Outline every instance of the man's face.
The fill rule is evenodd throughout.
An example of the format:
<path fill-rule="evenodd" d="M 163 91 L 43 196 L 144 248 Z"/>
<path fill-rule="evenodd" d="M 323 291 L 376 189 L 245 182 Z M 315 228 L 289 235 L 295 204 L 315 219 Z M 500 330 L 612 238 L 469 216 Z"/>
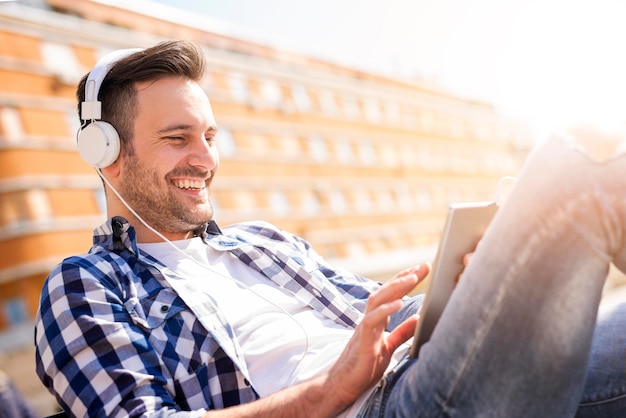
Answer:
<path fill-rule="evenodd" d="M 186 237 L 190 231 L 209 221 L 213 215 L 209 191 L 210 183 L 220 163 L 213 139 L 216 132 L 216 124 L 208 98 L 196 82 L 180 78 L 166 78 L 155 82 L 140 83 L 136 86 L 138 93 L 138 115 L 134 122 L 132 141 L 135 155 L 124 155 L 120 160 L 119 191 L 133 209 L 151 226 L 172 239 L 181 239 Z"/>

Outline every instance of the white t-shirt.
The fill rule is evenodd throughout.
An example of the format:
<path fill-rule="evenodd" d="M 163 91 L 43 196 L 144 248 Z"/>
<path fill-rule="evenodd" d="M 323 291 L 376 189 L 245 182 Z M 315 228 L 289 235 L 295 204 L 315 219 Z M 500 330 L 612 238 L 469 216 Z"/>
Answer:
<path fill-rule="evenodd" d="M 140 248 L 156 258 L 183 277 L 193 280 L 199 291 L 209 294 L 216 302 L 233 329 L 244 356 L 253 386 L 261 396 L 266 396 L 290 386 L 306 381 L 331 367 L 342 352 L 353 333 L 352 329 L 336 323 L 284 291 L 277 285 L 243 263 L 230 253 L 217 251 L 198 238 L 172 242 L 187 255 L 175 250 L 167 242 L 138 244 Z M 370 393 L 363 395 L 353 406 L 343 413 L 342 417 L 355 416 L 362 404 Z M 406 350 L 398 350 L 394 356 L 398 360 Z"/>

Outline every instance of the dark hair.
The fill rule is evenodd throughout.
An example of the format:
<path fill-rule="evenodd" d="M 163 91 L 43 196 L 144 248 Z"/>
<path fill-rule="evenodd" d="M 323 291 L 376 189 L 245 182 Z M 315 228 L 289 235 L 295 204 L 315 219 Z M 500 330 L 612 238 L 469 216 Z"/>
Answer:
<path fill-rule="evenodd" d="M 182 77 L 199 82 L 204 75 L 205 67 L 205 60 L 203 52 L 199 46 L 191 42 L 185 41 L 166 41 L 128 56 L 115 63 L 105 77 L 98 94 L 98 99 L 102 104 L 101 120 L 108 122 L 115 127 L 120 137 L 121 153 L 132 154 L 133 150 L 131 139 L 133 135 L 133 120 L 137 116 L 136 93 L 135 85 L 137 82 L 154 81 L 168 77 Z M 78 112 L 81 117 L 81 104 L 85 98 L 85 84 L 89 74 L 86 74 L 81 80 L 77 88 Z"/>

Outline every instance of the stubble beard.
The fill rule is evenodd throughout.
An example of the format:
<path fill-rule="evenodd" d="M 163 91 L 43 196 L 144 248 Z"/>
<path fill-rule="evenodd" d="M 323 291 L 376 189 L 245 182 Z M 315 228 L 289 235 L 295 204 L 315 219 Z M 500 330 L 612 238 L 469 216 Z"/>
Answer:
<path fill-rule="evenodd" d="M 175 234 L 191 232 L 210 221 L 213 216 L 213 208 L 210 200 L 202 205 L 191 208 L 183 204 L 180 197 L 176 196 L 176 192 L 173 185 L 165 179 L 160 178 L 158 174 L 143 167 L 136 157 L 130 157 L 119 186 L 121 194 L 135 212 L 151 227 L 162 233 L 171 233 Z"/>

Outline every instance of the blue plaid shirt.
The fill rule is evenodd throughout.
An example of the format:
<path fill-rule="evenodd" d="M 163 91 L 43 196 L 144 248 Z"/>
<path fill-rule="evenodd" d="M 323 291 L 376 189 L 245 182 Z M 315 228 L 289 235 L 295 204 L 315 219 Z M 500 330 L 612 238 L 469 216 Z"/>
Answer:
<path fill-rule="evenodd" d="M 94 231 L 94 244 L 88 254 L 67 258 L 51 272 L 43 287 L 36 322 L 36 370 L 39 377 L 65 410 L 76 416 L 168 416 L 185 417 L 200 416 L 207 410 L 226 407 L 252 401 L 258 398 L 233 331 L 210 298 L 194 291 L 193 284 L 137 248 L 134 228 L 124 219 L 116 216 Z M 333 269 L 306 242 L 267 223 L 255 222 L 233 225 L 222 230 L 212 221 L 201 233 L 206 243 L 217 250 L 230 252 L 242 262 L 279 285 L 282 289 L 338 323 L 354 327 L 362 317 L 367 298 L 380 284 L 350 273 Z"/>

